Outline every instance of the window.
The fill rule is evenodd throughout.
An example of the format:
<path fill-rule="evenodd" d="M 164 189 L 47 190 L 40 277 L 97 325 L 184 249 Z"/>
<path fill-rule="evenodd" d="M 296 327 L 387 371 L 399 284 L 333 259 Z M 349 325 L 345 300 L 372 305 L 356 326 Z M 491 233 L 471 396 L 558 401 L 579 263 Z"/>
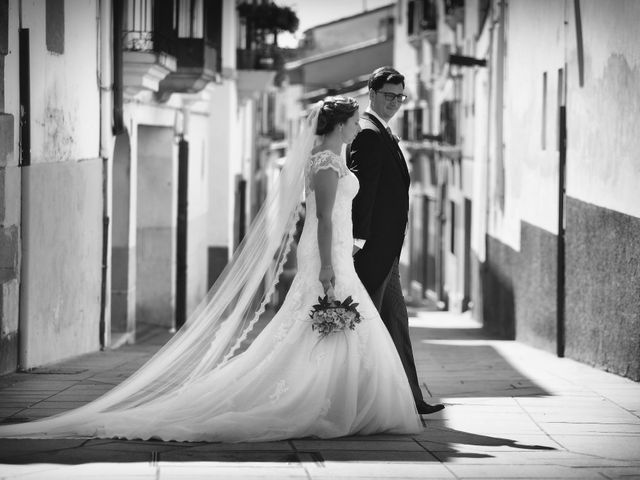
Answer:
<path fill-rule="evenodd" d="M 414 138 L 416 140 L 422 140 L 423 132 L 423 110 L 420 106 L 414 110 L 414 125 L 415 129 Z"/>
<path fill-rule="evenodd" d="M 457 105 L 460 101 L 443 101 L 440 107 L 440 132 L 445 143 L 452 145 L 457 145 Z"/>
<path fill-rule="evenodd" d="M 152 0 L 127 0 L 125 3 L 125 20 L 123 45 L 126 50 L 137 51 L 152 51 L 154 46 L 153 39 L 153 33 L 154 28 L 153 17 L 153 4 Z"/>
<path fill-rule="evenodd" d="M 410 114 L 409 110 L 404 110 L 403 112 L 402 125 L 402 131 L 401 136 L 403 140 L 409 140 L 410 124 Z"/>
<path fill-rule="evenodd" d="M 381 18 L 378 24 L 378 39 L 381 41 L 385 41 L 389 39 L 393 38 L 394 30 L 394 21 L 393 17 Z"/>
<path fill-rule="evenodd" d="M 138 32 L 151 32 L 153 29 L 153 2 L 150 0 L 130 0 L 126 2 L 126 30 Z"/>
<path fill-rule="evenodd" d="M 422 0 L 422 10 L 421 29 L 426 30 L 436 30 L 437 26 L 436 4 L 434 0 Z"/>
<path fill-rule="evenodd" d="M 434 0 L 409 0 L 407 7 L 407 35 L 410 36 L 414 35 L 426 30 L 436 30 L 437 19 L 436 10 L 436 4 Z"/>
<path fill-rule="evenodd" d="M 178 4 L 177 9 L 177 17 L 175 21 L 177 28 L 179 38 L 203 38 L 204 34 L 203 27 L 204 24 L 203 19 L 204 13 L 203 4 L 203 0 L 177 0 Z"/>
<path fill-rule="evenodd" d="M 415 32 L 415 0 L 409 0 L 407 7 L 407 35 L 412 36 Z"/>
<path fill-rule="evenodd" d="M 53 53 L 60 54 L 64 54 L 64 0 L 46 0 L 46 46 L 48 51 Z"/>

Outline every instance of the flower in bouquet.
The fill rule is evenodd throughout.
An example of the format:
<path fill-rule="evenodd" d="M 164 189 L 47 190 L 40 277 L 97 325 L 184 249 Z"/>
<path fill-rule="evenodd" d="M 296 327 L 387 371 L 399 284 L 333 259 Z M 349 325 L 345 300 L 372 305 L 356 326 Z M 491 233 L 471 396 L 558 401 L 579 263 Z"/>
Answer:
<path fill-rule="evenodd" d="M 330 300 L 326 294 L 324 298 L 318 297 L 319 303 L 313 306 L 309 314 L 312 321 L 312 330 L 318 332 L 321 338 L 323 338 L 334 332 L 343 331 L 347 329 L 354 330 L 356 326 L 361 320 L 360 312 L 357 309 L 358 303 L 354 303 L 351 296 L 347 297 L 344 301 L 336 300 Z"/>

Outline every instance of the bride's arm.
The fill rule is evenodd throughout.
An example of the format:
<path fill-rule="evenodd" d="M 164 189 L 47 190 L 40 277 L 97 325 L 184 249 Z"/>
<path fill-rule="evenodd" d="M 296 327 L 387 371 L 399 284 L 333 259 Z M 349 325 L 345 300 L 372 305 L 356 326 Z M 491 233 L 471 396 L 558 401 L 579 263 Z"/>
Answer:
<path fill-rule="evenodd" d="M 317 238 L 321 264 L 319 279 L 326 293 L 330 287 L 335 286 L 335 278 L 333 270 L 331 249 L 332 245 L 332 213 L 334 205 L 338 182 L 338 176 L 337 172 L 331 169 L 322 169 L 315 174 L 313 179 L 316 202 L 316 213 L 318 221 Z"/>

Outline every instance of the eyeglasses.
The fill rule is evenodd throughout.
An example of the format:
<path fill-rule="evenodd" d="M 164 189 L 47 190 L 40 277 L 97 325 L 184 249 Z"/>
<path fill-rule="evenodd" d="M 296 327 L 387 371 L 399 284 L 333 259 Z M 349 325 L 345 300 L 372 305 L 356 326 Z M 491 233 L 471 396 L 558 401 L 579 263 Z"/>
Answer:
<path fill-rule="evenodd" d="M 398 101 L 399 103 L 403 103 L 408 99 L 407 95 L 401 94 L 396 94 L 388 92 L 380 91 L 376 91 L 376 93 L 379 93 L 383 94 L 386 101 L 390 102 L 394 100 Z"/>

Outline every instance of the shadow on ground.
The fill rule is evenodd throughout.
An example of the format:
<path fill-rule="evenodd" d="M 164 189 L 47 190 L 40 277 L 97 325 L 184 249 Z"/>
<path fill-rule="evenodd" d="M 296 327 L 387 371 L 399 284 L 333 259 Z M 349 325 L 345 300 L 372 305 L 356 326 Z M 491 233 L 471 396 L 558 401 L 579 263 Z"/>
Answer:
<path fill-rule="evenodd" d="M 325 440 L 307 439 L 277 442 L 236 444 L 147 441 L 132 441 L 113 439 L 66 439 L 62 440 L 0 439 L 0 463 L 15 465 L 41 463 L 74 465 L 100 462 L 119 463 L 142 462 L 269 462 L 284 463 L 340 461 L 387 462 L 440 462 L 456 458 L 492 458 L 491 452 L 501 448 L 519 450 L 555 450 L 553 444 L 542 445 L 522 443 L 513 439 L 472 433 L 450 428 L 444 423 L 425 417 L 428 425 L 424 432 L 416 436 L 382 435 Z M 432 365 L 441 365 L 446 371 L 429 370 L 426 374 L 440 377 L 426 379 L 425 387 L 437 390 L 437 396 L 445 398 L 543 396 L 549 394 L 513 367 L 493 346 L 483 341 L 490 340 L 479 328 L 432 328 L 421 326 L 410 328 L 417 361 Z M 157 349 L 166 335 L 156 335 L 148 331 L 145 335 L 151 351 Z M 469 378 L 469 367 L 472 363 L 475 378 Z"/>
<path fill-rule="evenodd" d="M 437 462 L 452 458 L 490 458 L 494 455 L 482 451 L 482 447 L 506 447 L 529 450 L 556 450 L 551 446 L 525 444 L 506 438 L 479 435 L 452 429 L 444 429 L 444 441 L 434 441 L 422 446 L 409 436 L 392 436 L 386 435 L 325 440 L 306 439 L 287 441 L 246 444 L 169 442 L 107 439 L 22 440 L 0 439 L 0 463 L 17 465 L 39 463 L 73 465 L 90 463 L 167 462 L 252 462 L 293 463 L 313 461 L 318 464 L 328 461 L 400 462 Z M 473 447 L 473 451 L 464 452 L 459 449 L 463 444 Z M 421 435 L 424 442 L 429 437 L 427 433 Z M 436 432 L 441 439 L 443 432 Z"/>

